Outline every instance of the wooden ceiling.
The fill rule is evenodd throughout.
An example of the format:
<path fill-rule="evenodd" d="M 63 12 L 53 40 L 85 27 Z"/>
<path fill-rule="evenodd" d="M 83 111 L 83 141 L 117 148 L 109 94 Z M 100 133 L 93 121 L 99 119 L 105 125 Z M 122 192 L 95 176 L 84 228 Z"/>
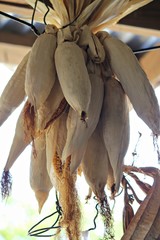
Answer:
<path fill-rule="evenodd" d="M 117 24 L 111 27 L 110 26 L 111 30 L 118 32 L 130 32 L 136 35 L 141 35 L 150 37 L 152 36 L 160 38 L 160 0 L 154 0 L 151 3 L 137 10 L 124 18 Z M 15 25 L 10 25 L 9 28 L 5 27 L 2 23 L 2 19 L 4 22 L 5 17 L 2 18 L 0 15 L 0 61 L 4 61 L 4 55 L 5 57 L 4 50 L 7 48 L 10 52 L 10 58 L 14 63 L 18 63 L 19 60 L 24 54 L 32 45 L 36 38 L 36 36 L 29 29 L 25 34 L 22 30 L 22 35 L 17 32 L 12 31 L 12 27 Z M 33 9 L 23 0 L 0 0 L 0 13 L 3 12 L 7 13 L 16 14 L 23 16 L 29 17 L 31 19 Z M 150 52 L 146 54 L 141 59 L 144 68 L 147 69 L 147 74 L 153 78 L 154 85 L 155 84 L 160 81 L 160 64 L 159 66 L 160 58 L 160 50 L 155 50 L 157 51 Z M 16 47 L 11 47 L 13 44 L 18 46 L 18 50 L 16 50 Z M 152 64 L 149 63 L 150 56 L 152 60 Z M 7 17 L 5 21 L 9 20 Z M 5 44 L 11 44 L 6 46 Z M 16 55 L 21 57 L 16 57 Z"/>

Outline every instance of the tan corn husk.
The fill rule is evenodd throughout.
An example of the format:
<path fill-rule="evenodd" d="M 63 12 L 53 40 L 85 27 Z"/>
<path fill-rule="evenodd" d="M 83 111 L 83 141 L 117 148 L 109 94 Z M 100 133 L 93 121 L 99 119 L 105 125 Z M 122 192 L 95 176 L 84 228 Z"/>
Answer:
<path fill-rule="evenodd" d="M 48 23 L 53 23 L 56 27 L 61 28 L 65 25 L 70 24 L 78 25 L 79 27 L 86 24 L 90 26 L 91 29 L 95 31 L 103 29 L 106 27 L 116 23 L 121 19 L 130 13 L 154 0 L 130 0 L 132 1 L 124 0 L 93 0 L 95 1 L 87 0 L 76 0 L 71 2 L 66 0 L 61 1 L 53 0 L 51 1 L 53 9 L 51 7 L 46 19 Z M 48 11 L 44 3 L 38 2 L 37 6 L 37 10 L 42 13 L 42 17 L 35 17 L 36 20 L 43 22 L 43 16 Z M 34 7 L 35 0 L 26 0 L 30 5 Z M 74 9 L 74 13 L 70 6 L 71 4 Z M 68 16 L 67 14 L 68 11 Z"/>
<path fill-rule="evenodd" d="M 7 171 L 10 169 L 16 160 L 24 150 L 31 141 L 33 139 L 29 138 L 26 139 L 26 136 L 24 128 L 24 108 L 23 108 L 17 121 L 15 132 L 15 133 L 10 150 L 4 170 Z"/>
<path fill-rule="evenodd" d="M 33 150 L 32 148 L 32 152 L 30 166 L 30 185 L 33 190 L 35 193 L 36 198 L 38 202 L 39 209 L 39 213 L 40 213 L 44 204 L 48 197 L 49 193 L 50 189 L 51 191 L 52 185 L 47 171 L 46 162 L 46 151 L 45 136 L 44 134 L 40 134 L 42 135 L 35 139 Z M 35 153 L 36 150 L 36 155 Z"/>
<path fill-rule="evenodd" d="M 145 240 L 155 239 L 159 239 L 160 237 L 160 227 L 159 229 L 160 223 L 160 207 L 157 213 L 153 223 L 152 222 L 152 227 L 151 225 L 150 229 L 145 237 Z"/>
<path fill-rule="evenodd" d="M 27 62 L 30 54 L 30 51 L 22 60 L 18 66 L 16 70 L 6 86 L 1 95 L 0 100 L 0 127 L 4 122 L 10 115 L 23 101 L 25 97 L 26 96 L 24 87 L 25 83 L 25 79 L 26 69 Z"/>
<path fill-rule="evenodd" d="M 160 114 L 158 102 L 153 89 L 146 75 L 140 66 L 138 62 L 131 49 L 125 44 L 121 41 L 115 38 L 110 36 L 107 32 L 100 32 L 97 34 L 100 39 L 106 51 L 106 55 L 109 55 L 108 59 L 110 62 L 111 67 L 113 71 L 120 81 L 125 92 L 128 96 L 135 110 L 138 115 L 148 126 L 152 130 L 154 134 L 160 134 Z"/>
<path fill-rule="evenodd" d="M 52 88 L 50 93 L 47 99 L 46 100 L 40 107 L 37 111 L 37 129 L 42 130 L 46 128 L 47 124 L 51 121 L 52 117 L 56 111 L 58 109 L 61 102 L 64 98 L 64 96 L 61 89 L 58 79 L 56 79 L 53 87 Z"/>
<path fill-rule="evenodd" d="M 66 161 L 67 157 L 71 155 L 71 164 L 70 168 L 71 172 L 74 172 L 78 167 L 83 157 L 87 142 L 90 137 L 95 129 L 98 123 L 100 114 L 101 111 L 103 98 L 104 88 L 103 82 L 100 76 L 96 74 L 96 71 L 95 73 L 91 73 L 89 74 L 91 85 L 91 99 L 90 104 L 88 110 L 88 114 L 87 125 L 86 127 L 85 123 L 80 120 L 78 114 L 72 109 L 71 108 L 68 115 L 67 124 L 67 138 L 65 146 L 62 155 L 62 161 Z M 96 97 L 96 101 L 95 103 L 95 99 Z"/>
<path fill-rule="evenodd" d="M 104 82 L 105 90 L 103 104 L 101 115 L 101 126 L 102 134 L 107 151 L 108 152 L 109 160 L 113 170 L 115 182 L 115 190 L 118 191 L 122 176 L 123 170 L 123 165 L 124 157 L 126 153 L 128 147 L 129 141 L 129 111 L 126 96 L 123 90 L 121 84 L 117 80 L 113 78 L 108 78 L 110 79 L 105 79 L 105 84 Z"/>
<path fill-rule="evenodd" d="M 78 41 L 78 45 L 84 49 L 86 49 L 88 56 L 91 60 L 96 63 L 100 63 L 104 61 L 105 59 L 105 52 L 104 48 L 97 37 L 91 31 L 87 25 L 86 25 L 81 28 L 81 32 Z"/>
<path fill-rule="evenodd" d="M 53 26 L 47 25 L 46 30 L 45 28 L 45 33 L 39 36 L 36 40 L 33 46 L 28 60 L 26 72 L 25 89 L 27 95 L 30 103 L 34 106 L 35 110 L 39 109 L 39 108 L 45 101 L 49 95 L 55 81 L 56 75 L 54 60 L 54 54 L 56 47 L 57 42 L 56 37 L 56 31 L 57 31 Z"/>
<path fill-rule="evenodd" d="M 102 200 L 104 197 L 104 189 L 107 181 L 108 169 L 108 163 L 109 159 L 100 131 L 100 125 L 98 125 L 88 142 L 86 151 L 83 159 L 81 164 L 84 175 L 87 182 L 90 187 L 97 197 Z"/>
<path fill-rule="evenodd" d="M 147 239 L 145 238 L 152 227 L 152 224 L 154 229 L 154 225 L 155 218 L 156 218 L 160 208 L 160 201 L 158 201 L 156 200 L 160 198 L 160 186 L 159 188 L 160 182 L 160 174 L 159 170 L 157 170 L 157 174 L 154 177 L 154 183 L 151 190 L 150 191 L 137 211 L 137 212 L 134 217 L 127 229 L 123 237 L 122 236 L 122 240 L 126 240 L 131 239 L 136 240 Z M 158 230 L 156 234 L 157 235 L 159 235 L 160 234 L 160 230 Z"/>
<path fill-rule="evenodd" d="M 57 189 L 58 189 L 58 180 L 55 174 L 55 171 L 53 165 L 53 160 L 56 154 L 56 144 L 58 132 L 59 123 L 58 120 L 53 123 L 53 124 L 48 127 L 45 134 L 46 136 L 46 150 L 47 166 L 47 170 L 51 181 L 53 186 Z"/>
<path fill-rule="evenodd" d="M 60 44 L 59 43 L 55 52 L 55 61 L 58 78 L 64 95 L 66 99 L 69 104 L 74 110 L 78 112 L 79 115 L 82 119 L 84 114 L 84 119 L 85 119 L 87 115 L 91 96 L 91 86 L 90 81 L 85 63 L 82 51 L 74 42 L 64 42 Z"/>

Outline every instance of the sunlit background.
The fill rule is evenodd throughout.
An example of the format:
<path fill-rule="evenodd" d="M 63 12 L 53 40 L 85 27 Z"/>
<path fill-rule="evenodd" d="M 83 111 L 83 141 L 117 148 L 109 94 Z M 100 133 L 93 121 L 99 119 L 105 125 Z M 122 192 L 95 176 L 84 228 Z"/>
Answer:
<path fill-rule="evenodd" d="M 40 215 L 38 212 L 38 206 L 34 196 L 34 193 L 31 189 L 29 183 L 29 170 L 31 146 L 28 146 L 14 164 L 11 170 L 13 181 L 13 188 L 11 196 L 5 201 L 0 201 L 0 240 L 38 239 L 39 238 L 28 236 L 28 230 L 41 219 L 55 211 L 55 190 L 51 191 L 48 199 L 44 206 Z M 133 109 L 130 113 L 130 122 L 131 126 L 130 145 L 125 160 L 126 165 L 134 163 L 137 166 L 154 166 L 159 168 L 156 149 L 154 149 L 153 142 L 153 138 L 150 130 L 137 116 Z M 1 175 L 6 162 L 7 158 L 14 134 L 16 122 L 22 107 L 21 105 L 18 109 L 16 109 L 3 125 L 0 129 L 0 173 Z M 80 177 L 77 184 L 82 205 L 83 218 L 82 227 L 82 232 L 94 226 L 93 221 L 96 212 L 95 207 L 96 203 L 93 199 L 86 204 L 85 197 L 88 192 L 88 187 Z M 116 234 L 116 239 L 119 240 L 122 235 L 122 220 L 123 198 L 123 193 L 120 196 L 116 198 L 116 203 L 114 209 L 115 228 Z M 16 66 L 5 65 L 1 63 L 0 66 L 0 95 L 14 71 Z M 102 239 L 103 233 L 103 223 L 100 216 L 97 221 L 97 226 L 95 230 L 89 233 L 91 239 Z M 160 103 L 160 88 L 156 88 L 156 94 Z M 132 154 L 136 147 L 137 155 L 133 158 Z M 45 224 L 52 225 L 52 219 Z M 139 131 L 143 136 L 139 139 Z M 113 206 L 113 202 L 111 202 L 111 206 Z M 43 237 L 39 239 L 46 239 Z M 138 138 L 139 141 L 137 145 Z"/>

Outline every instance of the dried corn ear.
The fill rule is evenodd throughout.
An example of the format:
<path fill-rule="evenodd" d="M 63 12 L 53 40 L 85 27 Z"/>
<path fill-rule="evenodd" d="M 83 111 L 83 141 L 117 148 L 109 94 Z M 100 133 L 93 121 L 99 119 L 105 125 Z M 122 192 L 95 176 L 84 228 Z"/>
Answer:
<path fill-rule="evenodd" d="M 88 140 L 92 134 L 96 127 L 98 123 L 102 106 L 104 90 L 104 85 L 102 80 L 100 76 L 97 74 L 90 73 L 89 76 L 91 84 L 91 99 L 90 104 L 88 109 L 88 113 L 87 126 L 80 120 L 78 114 L 71 108 L 70 108 L 67 120 L 67 138 L 65 146 L 62 155 L 62 159 L 64 162 L 67 158 L 67 157 L 71 155 L 71 172 L 74 172 L 78 167 L 82 159 L 83 151 L 85 151 L 86 145 Z M 74 155 L 73 159 L 72 160 L 72 155 Z"/>
<path fill-rule="evenodd" d="M 96 196 L 101 200 L 103 199 L 105 195 L 104 190 L 107 180 L 108 172 L 108 164 L 109 158 L 100 132 L 100 126 L 97 126 L 96 130 L 94 132 L 90 138 L 88 142 L 86 151 L 83 159 L 81 164 L 84 175 L 87 182 Z"/>
<path fill-rule="evenodd" d="M 78 45 L 76 43 L 72 42 L 66 42 L 68 41 L 58 44 L 57 48 L 55 52 L 55 62 L 58 78 L 64 95 L 67 101 L 72 108 L 77 112 L 78 112 L 79 116 L 84 120 L 86 119 L 91 96 L 91 86 L 89 77 L 85 63 L 84 57 L 82 51 Z"/>
<path fill-rule="evenodd" d="M 49 95 L 50 92 L 53 86 L 55 81 L 56 75 L 54 60 L 54 55 L 56 47 L 57 42 L 56 37 L 56 31 L 58 31 L 52 27 L 54 26 L 48 25 L 47 25 L 44 33 L 37 38 L 33 46 L 28 60 L 26 74 L 25 86 L 25 90 L 29 100 L 36 110 L 43 104 Z"/>
<path fill-rule="evenodd" d="M 29 138 L 31 139 L 27 138 L 26 140 L 26 136 L 24 128 L 24 107 L 21 112 L 17 121 L 15 132 L 15 133 L 10 150 L 9 154 L 4 170 L 6 171 L 10 170 L 10 169 L 16 160 L 24 150 L 31 141 L 33 139 Z"/>
<path fill-rule="evenodd" d="M 139 64 L 131 49 L 125 44 L 121 41 L 115 38 L 110 36 L 107 32 L 98 32 L 97 35 L 102 43 L 106 51 L 106 55 L 109 55 L 108 59 L 110 60 L 110 64 L 113 71 L 121 83 L 123 88 L 125 92 L 128 96 L 135 110 L 138 115 L 148 126 L 152 130 L 154 134 L 159 135 L 160 133 L 160 114 L 158 102 L 153 89 L 145 73 Z"/>
<path fill-rule="evenodd" d="M 50 189 L 51 191 L 52 185 L 47 171 L 46 160 L 46 149 L 45 138 L 45 134 L 40 134 L 42 135 L 35 139 L 34 146 L 32 150 L 31 160 L 30 165 L 30 185 L 33 190 L 35 193 L 36 198 L 38 202 L 39 208 L 39 213 L 40 213 L 43 206 L 48 197 L 49 193 Z"/>
<path fill-rule="evenodd" d="M 115 190 L 118 191 L 123 171 L 123 165 L 124 157 L 126 153 L 128 147 L 129 141 L 129 112 L 126 95 L 120 83 L 114 77 L 109 79 L 105 79 L 105 84 L 104 82 L 105 90 L 103 104 L 101 115 L 101 128 L 104 141 L 108 154 L 110 163 L 112 167 L 114 175 L 115 183 Z"/>
<path fill-rule="evenodd" d="M 23 101 L 26 95 L 25 94 L 25 83 L 26 67 L 30 52 L 22 59 L 16 70 L 11 78 L 3 91 L 1 96 L 0 99 L 0 127 L 3 123 L 10 115 Z"/>

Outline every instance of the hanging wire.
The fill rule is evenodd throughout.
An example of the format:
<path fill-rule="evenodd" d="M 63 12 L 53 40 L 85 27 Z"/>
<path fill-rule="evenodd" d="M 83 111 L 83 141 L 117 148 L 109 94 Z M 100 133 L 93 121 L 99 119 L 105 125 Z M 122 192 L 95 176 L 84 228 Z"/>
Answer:
<path fill-rule="evenodd" d="M 31 21 L 31 25 L 34 26 L 34 19 L 37 6 L 38 0 L 36 0 L 35 3 L 33 10 Z"/>
<path fill-rule="evenodd" d="M 133 50 L 134 55 L 135 54 L 138 54 L 146 52 L 155 50 L 160 49 L 160 46 L 154 46 L 152 47 L 146 48 L 135 50 Z"/>
<path fill-rule="evenodd" d="M 36 0 L 35 3 L 33 10 L 32 16 L 31 19 L 31 23 L 28 22 L 21 19 L 19 19 L 9 14 L 5 13 L 1 11 L 0 10 L 0 14 L 13 20 L 22 24 L 29 26 L 36 36 L 39 36 L 40 34 L 40 33 L 36 27 L 34 25 L 34 19 L 37 6 L 38 0 Z"/>
<path fill-rule="evenodd" d="M 87 230 L 90 231 L 95 230 L 97 226 L 96 225 L 96 220 L 98 216 L 99 212 L 98 209 L 99 203 L 97 203 L 95 207 L 96 211 L 96 214 L 93 220 L 94 225 L 95 226 Z"/>
<path fill-rule="evenodd" d="M 59 203 L 57 191 L 56 192 L 56 211 L 53 213 L 47 216 L 41 220 L 36 224 L 29 229 L 28 234 L 29 236 L 40 237 L 51 237 L 56 235 L 58 233 L 52 234 L 42 234 L 49 231 L 50 230 L 61 228 L 61 226 L 56 226 L 56 225 L 61 217 L 62 215 L 62 211 L 61 207 Z M 34 228 L 38 226 L 39 224 L 43 222 L 47 219 L 55 215 L 56 214 L 58 214 L 58 216 L 56 220 L 52 225 L 53 226 L 43 228 L 37 229 L 34 230 Z"/>
<path fill-rule="evenodd" d="M 1 11 L 0 10 L 0 14 L 13 20 L 22 24 L 29 26 L 36 36 L 39 36 L 40 34 L 38 30 L 35 26 L 28 22 L 17 18 L 9 14 L 5 13 Z"/>
<path fill-rule="evenodd" d="M 47 11 L 44 16 L 43 20 L 45 25 L 47 25 L 46 18 L 50 10 L 48 4 L 47 6 L 46 0 L 43 0 L 43 2 L 45 5 L 47 9 Z"/>
<path fill-rule="evenodd" d="M 132 153 L 133 158 L 132 162 L 132 166 L 134 166 L 135 160 L 135 156 L 137 156 L 137 149 L 141 136 L 142 138 L 142 132 L 141 134 L 138 130 L 138 135 L 139 133 L 138 139 L 133 152 Z"/>

